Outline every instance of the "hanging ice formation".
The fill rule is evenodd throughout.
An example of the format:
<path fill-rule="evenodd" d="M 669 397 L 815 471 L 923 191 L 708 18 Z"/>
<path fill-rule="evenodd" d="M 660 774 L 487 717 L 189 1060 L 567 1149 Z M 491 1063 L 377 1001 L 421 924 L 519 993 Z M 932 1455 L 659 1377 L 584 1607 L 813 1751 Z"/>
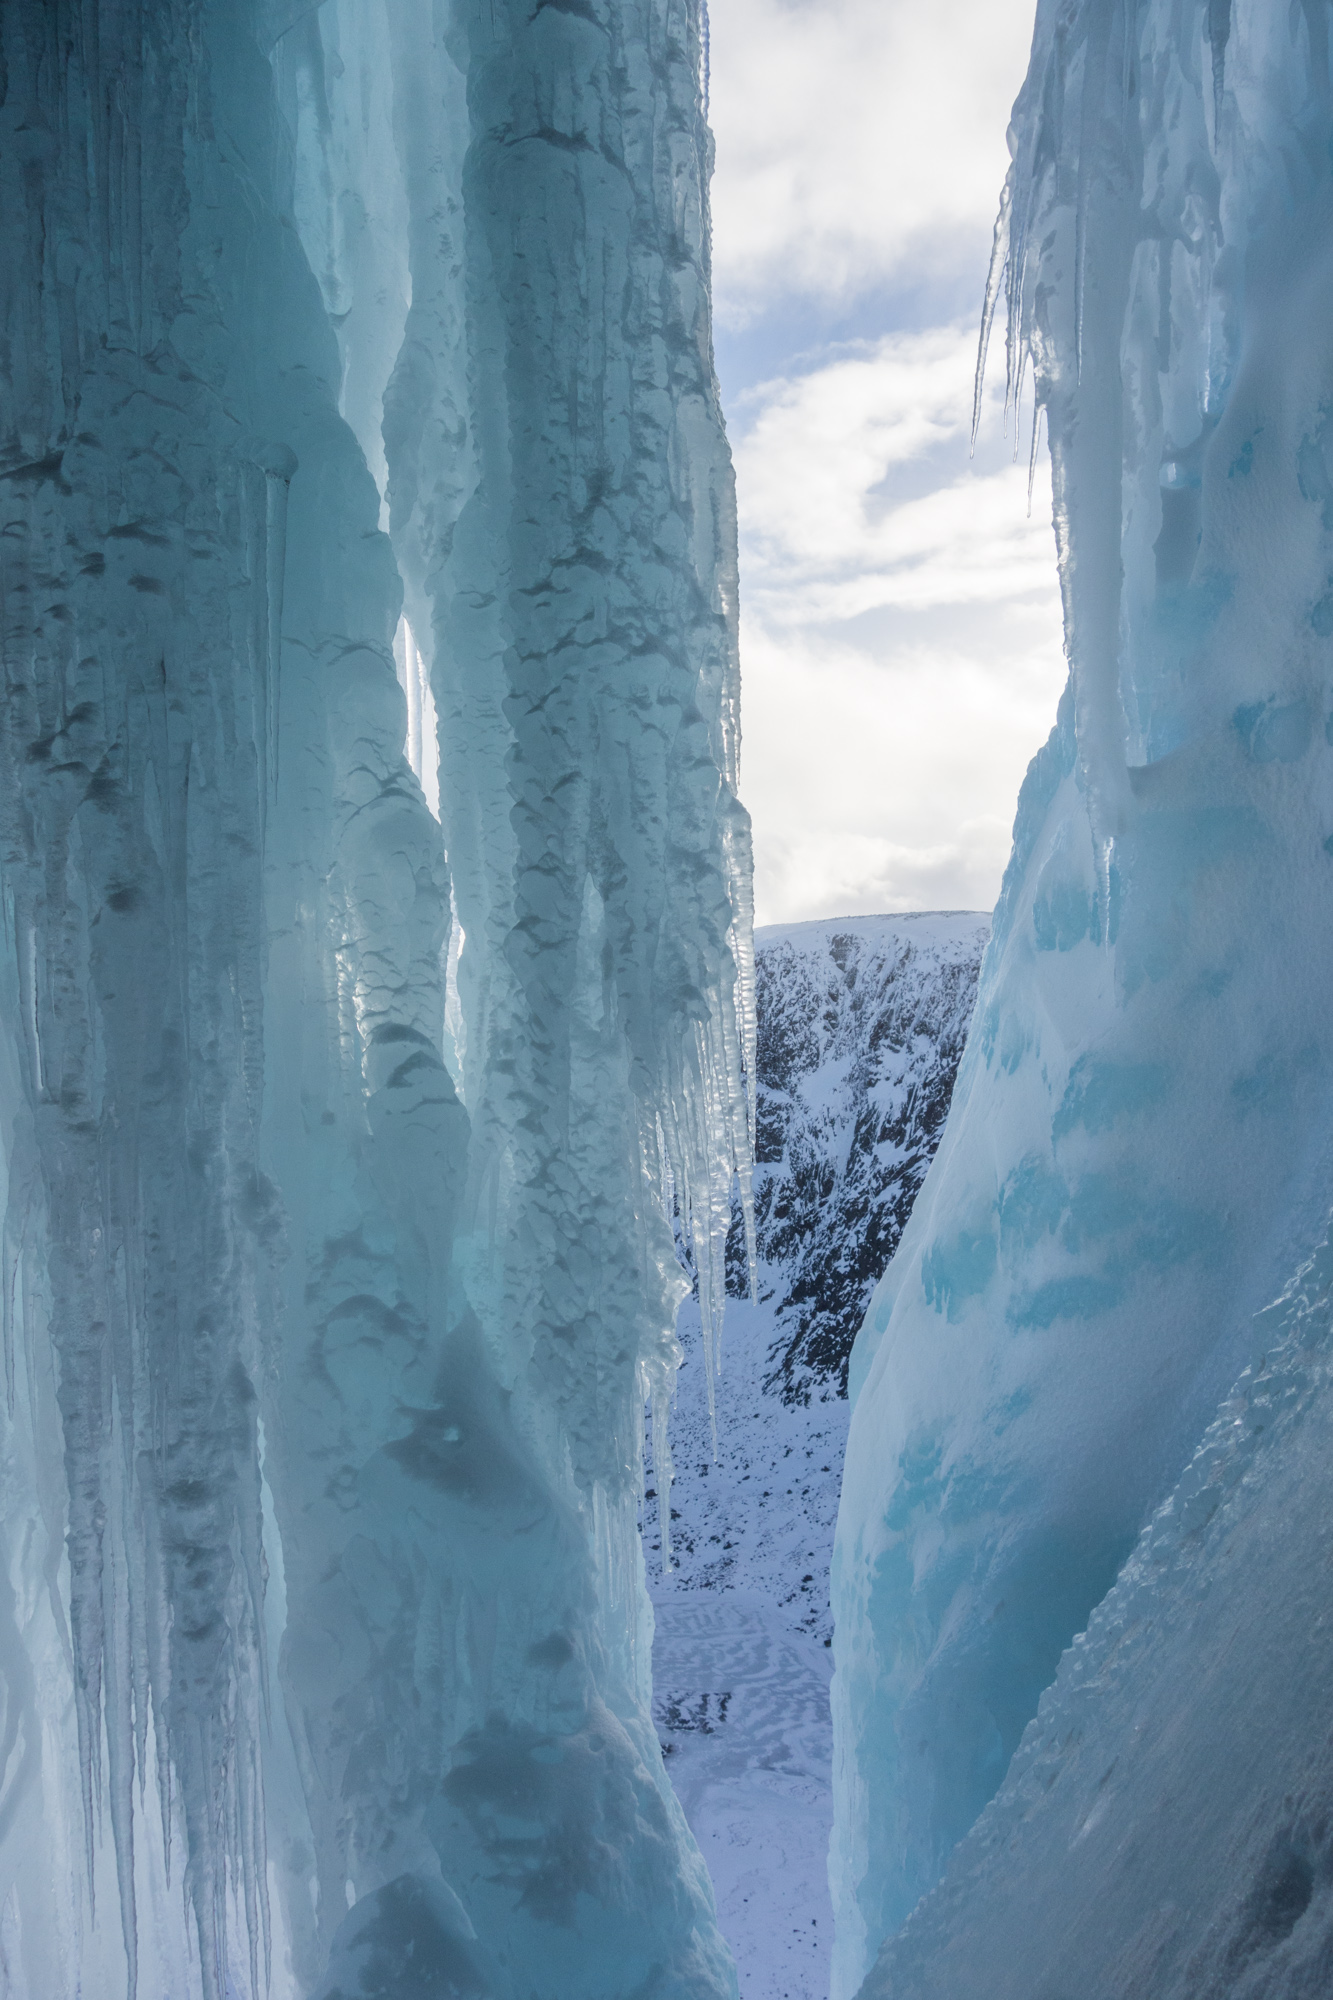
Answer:
<path fill-rule="evenodd" d="M 831 1866 L 838 1923 L 835 2000 L 850 1996 L 997 1788 L 1037 1702 L 1243 1367 L 1269 1339 L 1252 1321 L 1320 1238 L 1328 1214 L 1333 936 L 1333 370 L 1330 19 L 1326 0 L 1276 7 L 1263 0 L 1040 0 L 1029 77 L 1017 105 L 988 309 L 1005 308 L 1011 407 L 1028 373 L 1049 432 L 1071 682 L 1053 734 L 1028 773 L 972 1030 L 943 1143 L 853 1354 L 854 1409 L 835 1560 L 837 1817 Z M 1132 1704 L 1104 1705 L 1075 1659 L 1010 1791 L 970 1845 L 952 1901 L 932 1901 L 884 1961 L 875 1992 L 969 1993 L 982 1965 L 997 1991 L 1033 1993 L 1061 1959 L 1018 1955 L 1004 1973 L 966 1911 L 1022 1910 L 1012 1944 L 1064 1919 L 1095 1955 L 1115 1898 L 1076 1860 L 1034 1807 L 1062 1725 L 1107 1749 L 1088 1787 L 1130 1746 L 1100 1714 L 1132 1721 Z M 1098 1672 L 1128 1672 L 1113 1635 L 1143 1613 L 1143 1565 L 1097 1618 Z M 1118 1993 L 1109 1961 L 1095 1973 L 1081 1957 L 1080 1991 Z M 1155 1837 L 1122 1799 L 1112 1824 Z M 1122 1989 L 1174 1993 L 1164 1973 Z"/>
<path fill-rule="evenodd" d="M 734 502 L 711 362 L 700 20 L 695 0 L 599 0 L 577 9 L 467 0 L 0 0 L 0 616 L 3 638 L 0 1134 L 6 1180 L 0 1633 L 0 1991 L 6 1999 L 489 1996 L 729 1996 L 735 1985 L 703 1870 L 665 1777 L 647 1703 L 650 1622 L 637 1535 L 642 1397 L 670 1398 L 680 1276 L 661 1190 L 674 1187 L 707 1290 L 749 1157 L 751 1002 L 748 825 L 738 803 Z M 439 824 L 428 809 L 430 701 L 439 713 Z M 462 1031 L 446 1051 L 446 990 L 456 972 Z"/>

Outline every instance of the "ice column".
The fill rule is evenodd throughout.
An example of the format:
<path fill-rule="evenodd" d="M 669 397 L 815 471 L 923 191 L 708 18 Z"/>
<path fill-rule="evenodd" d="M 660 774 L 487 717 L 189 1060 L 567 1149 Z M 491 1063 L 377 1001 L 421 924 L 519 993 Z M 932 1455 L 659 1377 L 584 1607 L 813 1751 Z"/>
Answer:
<path fill-rule="evenodd" d="M 711 359 L 705 201 L 710 142 L 699 111 L 699 16 L 685 5 L 607 6 L 580 13 L 460 5 L 449 51 L 466 72 L 466 142 L 452 187 L 422 145 L 418 111 L 403 122 L 412 224 L 412 307 L 385 409 L 392 533 L 431 668 L 440 725 L 442 816 L 464 946 L 458 972 L 466 1027 L 464 1090 L 473 1129 L 460 1256 L 478 1333 L 528 1460 L 549 1485 L 579 1556 L 587 1609 L 575 1615 L 543 1590 L 505 1642 L 562 1663 L 540 1726 L 577 1768 L 590 1729 L 614 1753 L 571 1818 L 569 1794 L 552 1795 L 543 1839 L 580 1853 L 630 1805 L 655 1827 L 663 1788 L 645 1708 L 649 1635 L 637 1532 L 642 1397 L 670 1395 L 679 1278 L 661 1194 L 668 1168 L 717 1309 L 733 1170 L 748 1180 L 748 825 L 737 803 L 735 512 Z M 620 1865 L 642 1880 L 627 1896 L 591 1868 L 583 1893 L 649 1919 L 634 1979 L 656 1958 L 671 1982 L 704 1978 L 681 1957 L 683 1904 L 651 1888 L 652 1848 L 629 1847 Z M 469 1746 L 471 1828 L 455 1838 L 473 1842 L 515 1752 L 514 1723 L 482 1719 Z M 574 1904 L 570 1991 L 616 1993 L 629 1975 L 605 1955 L 605 1917 Z M 422 59 L 402 69 L 409 104 L 432 71 Z M 510 1899 L 503 1920 L 519 1946 L 530 1921 Z M 535 1925 L 528 1950 L 551 1953 Z M 531 1868 L 550 1867 L 540 1841 Z"/>
<path fill-rule="evenodd" d="M 678 1277 L 661 1191 L 667 1162 L 706 1267 L 748 1152 L 748 854 L 737 800 L 734 519 L 707 334 L 706 166 L 695 13 L 662 7 L 519 19 L 426 5 L 3 0 L 0 215 L 3 959 L 0 963 L 0 1121 L 5 1203 L 0 1969 L 13 2000 L 139 1989 L 196 2000 L 453 1993 L 726 1996 L 735 1989 L 704 1873 L 664 1774 L 646 1700 L 649 1621 L 635 1526 L 642 1390 L 669 1394 Z M 408 715 L 392 657 L 404 591 L 440 713 L 444 834 L 403 751 Z M 448 838 L 464 922 L 468 1121 L 444 1064 Z"/>
<path fill-rule="evenodd" d="M 709 142 L 698 108 L 698 22 L 692 11 L 608 8 L 602 18 L 340 5 L 303 17 L 273 45 L 298 187 L 325 191 L 298 219 L 329 308 L 337 300 L 346 414 L 382 405 L 391 530 L 414 641 L 429 660 L 439 726 L 441 815 L 461 928 L 468 1155 L 438 1069 L 441 1026 L 352 995 L 371 1118 L 402 1119 L 392 1144 L 343 1138 L 331 1056 L 315 1056 L 308 1021 L 270 1069 L 274 1104 L 301 1076 L 328 1145 L 287 1294 L 308 1346 L 283 1421 L 306 1463 L 276 1500 L 300 1516 L 285 1542 L 287 1708 L 319 1860 L 318 1916 L 302 1947 L 315 1966 L 335 1925 L 329 1992 L 425 1955 L 494 1993 L 728 1993 L 733 1976 L 713 1929 L 709 1888 L 662 1769 L 647 1706 L 650 1631 L 637 1529 L 642 1395 L 669 1396 L 680 1278 L 662 1192 L 668 1166 L 709 1277 L 720 1261 L 734 1175 L 748 1179 L 748 824 L 736 801 L 735 510 L 710 355 L 704 206 Z M 375 248 L 405 204 L 410 298 L 391 379 L 368 294 L 394 270 Z M 357 110 L 391 87 L 397 155 L 393 172 Z"/>
<path fill-rule="evenodd" d="M 1333 500 L 1329 447 L 1330 101 L 1327 7 L 1085 0 L 1039 6 L 1030 75 L 1017 105 L 988 309 L 1006 312 L 1011 400 L 1030 382 L 1049 429 L 1070 683 L 1051 740 L 1032 764 L 947 1131 L 899 1250 L 871 1308 L 852 1363 L 855 1400 L 835 1567 L 838 1814 L 831 1865 L 839 1924 L 835 1994 L 849 1996 L 995 1789 L 1061 1653 L 1103 1595 L 1248 1354 L 1250 1315 L 1274 1295 L 1321 1225 L 1332 1052 L 1326 1002 L 1333 937 L 1333 768 L 1330 764 Z"/>
<path fill-rule="evenodd" d="M 641 1206 L 639 1163 L 670 1170 L 697 1251 L 706 1318 L 720 1306 L 730 1173 L 747 1160 L 748 825 L 735 800 L 737 716 L 734 507 L 711 360 L 704 195 L 709 142 L 698 105 L 698 19 L 684 6 L 608 8 L 603 18 L 490 10 L 466 10 L 472 143 L 462 173 L 468 404 L 477 475 L 434 580 L 435 679 L 441 713 L 446 829 L 466 947 L 460 971 L 469 1010 L 469 1096 L 480 1150 L 476 1200 L 512 1204 L 511 1247 L 490 1264 L 496 1309 L 523 1337 L 575 1434 L 575 1476 L 618 1486 L 629 1459 L 625 1325 L 639 1326 L 638 1345 L 659 1338 L 673 1266 L 657 1215 Z M 571 1177 L 558 1163 L 598 1131 L 611 1151 Z M 599 1243 L 599 1333 L 585 1319 L 591 1299 L 578 1265 Z M 569 1331 L 582 1322 L 585 1338 L 572 1368 Z M 468 752 L 479 736 L 498 747 L 486 761 Z"/>
<path fill-rule="evenodd" d="M 217 23 L 183 7 L 11 4 L 3 7 L 0 306 L 6 360 L 0 432 L 4 952 L 5 1344 L 5 1726 L 22 1756 L 7 1765 L 0 1843 L 6 1989 L 21 1997 L 132 1988 L 221 1994 L 229 1939 L 242 1938 L 236 1976 L 254 1983 L 266 1954 L 260 1635 L 263 1590 L 256 1424 L 262 1370 L 268 1200 L 258 1161 L 264 932 L 261 866 L 266 820 L 273 810 L 285 511 L 294 458 L 275 413 L 279 376 L 301 343 L 282 319 L 282 234 L 260 203 L 241 225 L 239 157 L 263 169 L 264 128 L 236 130 L 235 101 L 210 89 Z M 265 352 L 251 289 L 259 271 L 277 280 Z M 245 69 L 245 41 L 223 28 L 223 46 Z M 240 141 L 227 164 L 215 128 Z M 266 74 L 252 41 L 251 84 Z"/>

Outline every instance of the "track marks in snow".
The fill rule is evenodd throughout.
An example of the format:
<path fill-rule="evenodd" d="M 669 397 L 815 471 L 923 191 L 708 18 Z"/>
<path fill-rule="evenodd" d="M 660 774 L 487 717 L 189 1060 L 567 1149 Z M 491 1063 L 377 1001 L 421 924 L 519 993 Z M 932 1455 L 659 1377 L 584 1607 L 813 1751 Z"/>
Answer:
<path fill-rule="evenodd" d="M 656 1598 L 654 1713 L 671 1776 L 714 1882 L 721 1928 L 737 1960 L 742 2000 L 824 2000 L 833 1927 L 825 1866 L 831 1816 L 830 1655 L 819 1640 L 790 1629 L 781 1610 L 758 1593 L 736 1590 L 710 1597 L 675 1595 Z"/>

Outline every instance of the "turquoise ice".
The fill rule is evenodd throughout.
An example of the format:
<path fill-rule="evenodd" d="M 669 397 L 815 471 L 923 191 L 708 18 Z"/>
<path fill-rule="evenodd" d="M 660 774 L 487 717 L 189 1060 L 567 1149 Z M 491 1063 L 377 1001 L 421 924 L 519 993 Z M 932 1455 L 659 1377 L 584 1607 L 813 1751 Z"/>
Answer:
<path fill-rule="evenodd" d="M 1327 1217 L 1327 1142 L 1333 1062 L 1327 999 L 1333 927 L 1330 621 L 1333 527 L 1329 418 L 1330 77 L 1326 7 L 1042 1 L 1028 79 L 1016 108 L 987 311 L 1006 340 L 1011 409 L 1049 434 L 1070 677 L 1053 734 L 1028 771 L 969 1042 L 943 1142 L 852 1357 L 854 1407 L 834 1566 L 837 1813 L 831 1867 L 838 1935 L 834 1995 L 847 2000 L 996 1791 L 1066 1647 L 1084 1629 L 1260 1339 L 1253 1322 L 1319 1240 Z M 929 1962 L 905 1949 L 884 1962 L 895 1978 Z M 1059 1880 L 1050 1874 L 1044 1908 L 1058 1922 Z"/>
<path fill-rule="evenodd" d="M 735 1986 L 703 1868 L 666 1779 L 647 1703 L 651 1625 L 637 1532 L 644 1396 L 664 1423 L 675 1368 L 676 1213 L 714 1326 L 733 1185 L 748 1188 L 752 1025 L 748 821 L 739 804 L 734 499 L 712 365 L 700 10 L 667 0 L 560 8 L 402 0 L 168 0 L 157 6 L 6 0 L 0 114 L 0 574 L 4 935 L 0 1118 L 6 1179 L 0 1984 L 18 2000 L 82 1993 L 190 1996 L 730 1996 Z"/>

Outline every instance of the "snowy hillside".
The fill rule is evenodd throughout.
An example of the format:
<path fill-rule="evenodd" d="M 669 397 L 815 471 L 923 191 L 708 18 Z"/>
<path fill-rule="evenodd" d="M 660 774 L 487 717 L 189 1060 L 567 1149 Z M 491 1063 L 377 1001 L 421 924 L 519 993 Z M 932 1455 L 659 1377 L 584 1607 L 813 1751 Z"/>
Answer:
<path fill-rule="evenodd" d="M 848 1357 L 875 1283 L 890 1259 L 940 1137 L 972 1009 L 990 919 L 972 913 L 928 914 L 803 923 L 757 933 L 758 1083 L 755 1196 L 761 1295 L 770 1298 L 783 1343 L 776 1359 L 783 1396 L 803 1399 L 835 1378 L 845 1395 Z"/>
<path fill-rule="evenodd" d="M 847 1423 L 846 1361 L 868 1297 L 902 1230 L 943 1124 L 968 1023 L 989 919 L 955 913 L 847 919 L 761 930 L 756 937 L 758 1008 L 758 1302 L 729 1298 L 717 1402 L 718 1462 L 713 1464 L 697 1307 L 687 1305 L 680 1328 L 684 1354 L 673 1421 L 672 1572 L 663 1576 L 651 1459 L 645 1533 L 657 1628 L 654 1651 L 655 1715 L 671 1775 L 714 1878 L 722 1930 L 737 1959 L 743 2000 L 825 2000 L 832 1919 L 826 1877 L 831 1765 L 829 1565 Z"/>

